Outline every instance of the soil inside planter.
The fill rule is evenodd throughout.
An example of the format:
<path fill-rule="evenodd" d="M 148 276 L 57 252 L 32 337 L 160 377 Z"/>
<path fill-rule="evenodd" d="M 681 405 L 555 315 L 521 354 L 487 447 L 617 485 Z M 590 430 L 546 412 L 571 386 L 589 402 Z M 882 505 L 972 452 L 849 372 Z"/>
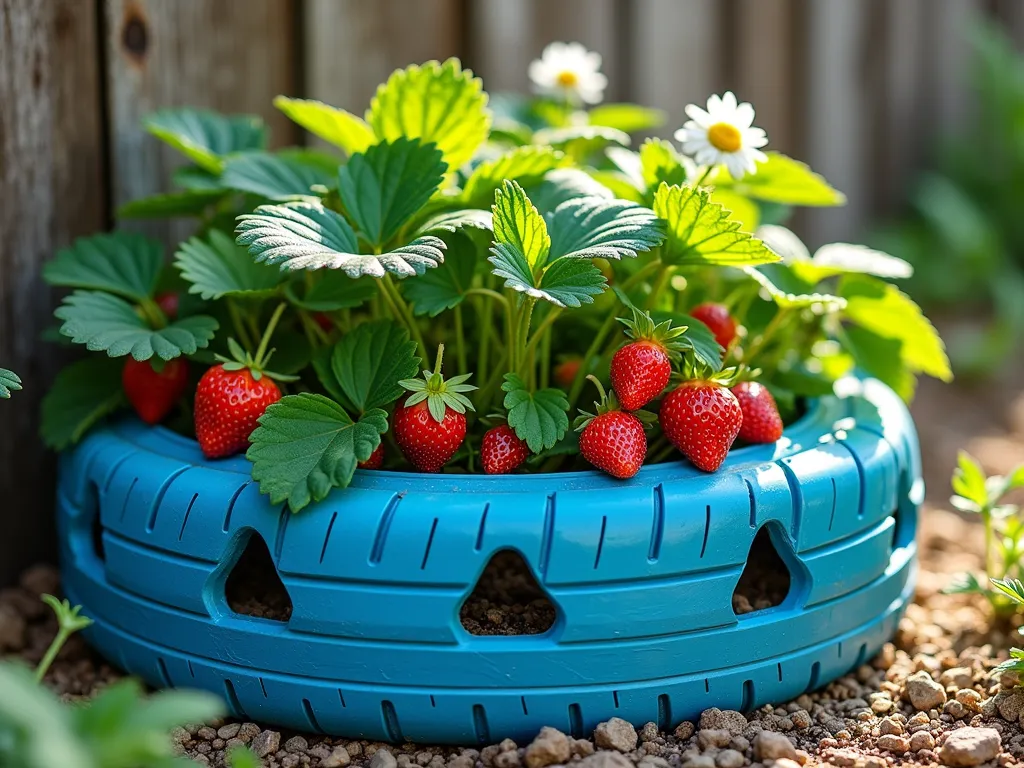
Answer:
<path fill-rule="evenodd" d="M 732 598 L 733 609 L 738 616 L 782 605 L 790 590 L 791 582 L 790 572 L 774 546 L 767 528 L 762 527 L 755 536 L 747 561 Z"/>
<path fill-rule="evenodd" d="M 555 624 L 556 608 L 543 592 L 521 555 L 513 551 L 503 551 L 496 554 L 487 565 L 475 588 L 460 610 L 461 623 L 470 634 L 492 636 L 537 635 L 547 631 Z"/>
<path fill-rule="evenodd" d="M 292 601 L 278 574 L 266 544 L 260 536 L 253 534 L 249 539 L 244 550 L 228 577 L 225 587 L 225 594 L 229 608 L 236 613 L 275 621 L 288 622 L 292 613 Z"/>

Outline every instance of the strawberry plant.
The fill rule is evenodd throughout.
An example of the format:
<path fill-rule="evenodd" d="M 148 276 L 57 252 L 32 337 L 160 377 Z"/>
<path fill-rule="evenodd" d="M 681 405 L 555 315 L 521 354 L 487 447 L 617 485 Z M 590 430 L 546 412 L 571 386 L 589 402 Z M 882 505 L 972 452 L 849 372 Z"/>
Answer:
<path fill-rule="evenodd" d="M 600 104 L 606 82 L 598 56 L 574 44 L 553 46 L 531 68 L 536 97 L 487 96 L 480 81 L 453 59 L 399 69 L 379 89 L 362 116 L 315 101 L 280 97 L 274 105 L 331 148 L 268 150 L 267 130 L 259 118 L 185 109 L 159 112 L 145 121 L 148 131 L 186 156 L 171 192 L 126 204 L 120 217 L 190 216 L 196 232 L 167 258 L 162 245 L 138 234 L 118 232 L 83 238 L 59 253 L 43 272 L 49 283 L 71 289 L 56 311 L 61 334 L 91 353 L 61 372 L 44 405 L 43 436 L 56 449 L 75 444 L 96 422 L 125 409 L 197 439 L 210 460 L 245 452 L 261 491 L 296 512 L 351 482 L 356 469 L 470 473 L 551 472 L 595 466 L 617 477 L 630 478 L 645 464 L 686 458 L 706 472 L 718 469 L 734 442 L 775 442 L 785 421 L 798 417 L 808 398 L 830 393 L 835 380 L 857 369 L 884 380 L 909 400 L 918 374 L 950 377 L 943 344 L 915 304 L 890 281 L 910 273 L 901 260 L 851 244 L 828 245 L 813 255 L 779 222 L 792 206 L 840 206 L 844 197 L 805 165 L 767 148 L 766 133 L 752 125 L 754 109 L 729 94 L 690 107 L 675 140 L 647 139 L 634 151 L 629 133 L 658 127 L 661 113 L 632 104 Z M 580 412 L 584 387 L 599 382 L 596 412 Z"/>
<path fill-rule="evenodd" d="M 12 371 L 0 368 L 0 399 L 10 399 L 12 391 L 19 391 L 22 387 L 22 382 L 19 376 Z"/>

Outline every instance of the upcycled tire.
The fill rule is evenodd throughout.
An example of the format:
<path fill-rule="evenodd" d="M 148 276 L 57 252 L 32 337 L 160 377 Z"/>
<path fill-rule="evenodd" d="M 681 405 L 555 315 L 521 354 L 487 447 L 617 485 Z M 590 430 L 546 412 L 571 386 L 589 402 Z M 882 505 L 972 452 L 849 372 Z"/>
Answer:
<path fill-rule="evenodd" d="M 786 700 L 825 684 L 872 657 L 894 631 L 914 588 L 916 514 L 923 495 L 917 440 L 909 413 L 895 394 L 878 381 L 848 379 L 838 395 L 817 399 L 776 445 L 738 448 L 716 474 L 703 474 L 682 461 L 645 467 L 628 482 L 589 472 L 499 477 L 358 471 L 351 487 L 294 516 L 260 495 L 244 458 L 206 461 L 193 441 L 129 420 L 96 431 L 62 459 L 58 497 L 65 591 L 95 622 L 87 637 L 111 662 L 159 687 L 200 687 L 223 695 L 235 716 L 304 730 L 380 740 L 467 743 L 530 738 L 545 724 L 582 736 L 611 715 L 669 728 L 711 706 L 741 710 Z M 557 609 L 555 625 L 543 636 L 490 637 L 470 636 L 460 623 L 459 610 L 491 557 L 505 549 L 520 553 Z M 225 600 L 225 580 L 251 536 L 262 536 L 294 606 L 287 624 L 233 613 Z M 758 530 L 765 528 L 790 573 L 791 587 L 782 605 L 738 617 L 731 599 Z"/>

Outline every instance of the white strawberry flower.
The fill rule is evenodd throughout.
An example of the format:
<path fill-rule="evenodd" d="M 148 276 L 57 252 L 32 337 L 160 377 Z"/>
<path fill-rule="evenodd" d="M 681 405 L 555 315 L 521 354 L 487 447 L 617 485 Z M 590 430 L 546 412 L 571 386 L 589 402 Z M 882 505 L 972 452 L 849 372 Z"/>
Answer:
<path fill-rule="evenodd" d="M 540 58 L 531 62 L 528 72 L 536 93 L 563 99 L 574 104 L 584 103 L 596 104 L 601 102 L 608 80 L 600 71 L 602 58 L 599 53 L 587 50 L 581 43 L 552 42 L 544 50 Z"/>
<path fill-rule="evenodd" d="M 691 118 L 675 133 L 675 137 L 682 145 L 683 152 L 692 157 L 698 165 L 709 167 L 725 165 L 733 179 L 740 179 L 746 174 L 756 174 L 758 162 L 766 162 L 767 156 L 759 149 L 769 143 L 765 131 L 753 126 L 755 111 L 749 102 L 738 103 L 733 92 L 726 92 L 723 96 L 713 95 L 708 99 L 706 111 L 693 103 L 686 106 L 686 114 Z"/>

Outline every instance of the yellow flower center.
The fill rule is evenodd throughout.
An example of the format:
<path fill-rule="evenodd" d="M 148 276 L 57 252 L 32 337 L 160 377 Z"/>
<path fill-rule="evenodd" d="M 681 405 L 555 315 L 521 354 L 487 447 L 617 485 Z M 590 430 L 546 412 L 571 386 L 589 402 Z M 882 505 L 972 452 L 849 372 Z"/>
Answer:
<path fill-rule="evenodd" d="M 721 122 L 711 125 L 707 133 L 708 141 L 717 149 L 723 152 L 732 153 L 739 151 L 742 146 L 742 136 L 740 131 L 735 126 L 728 123 Z"/>
<path fill-rule="evenodd" d="M 577 86 L 579 81 L 578 75 L 572 71 L 563 71 L 558 74 L 556 79 L 559 86 L 566 88 L 571 88 Z"/>

